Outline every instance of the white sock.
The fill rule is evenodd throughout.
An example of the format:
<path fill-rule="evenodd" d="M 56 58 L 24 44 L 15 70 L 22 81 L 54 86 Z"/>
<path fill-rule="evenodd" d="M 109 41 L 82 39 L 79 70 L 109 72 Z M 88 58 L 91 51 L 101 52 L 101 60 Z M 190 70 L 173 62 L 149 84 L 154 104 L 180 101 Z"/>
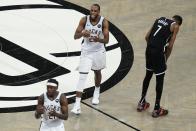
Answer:
<path fill-rule="evenodd" d="M 96 87 L 95 85 L 95 90 L 99 92 L 100 91 L 100 87 Z"/>
<path fill-rule="evenodd" d="M 95 96 L 95 97 L 99 98 L 100 91 L 100 87 L 95 87 L 95 88 L 93 96 Z"/>
<path fill-rule="evenodd" d="M 76 97 L 76 102 L 75 103 L 77 107 L 80 107 L 81 98 L 80 97 Z"/>

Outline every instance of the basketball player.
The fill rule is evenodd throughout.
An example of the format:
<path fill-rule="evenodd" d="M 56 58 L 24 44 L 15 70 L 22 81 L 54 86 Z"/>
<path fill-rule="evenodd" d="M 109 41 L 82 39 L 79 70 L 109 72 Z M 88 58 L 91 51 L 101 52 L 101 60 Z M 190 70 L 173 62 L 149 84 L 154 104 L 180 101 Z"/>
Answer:
<path fill-rule="evenodd" d="M 137 109 L 140 112 L 147 109 L 150 105 L 145 99 L 149 84 L 153 74 L 154 72 L 156 76 L 156 98 L 155 103 L 154 110 L 152 113 L 152 117 L 155 117 L 164 116 L 168 114 L 168 110 L 161 107 L 160 106 L 160 102 L 162 94 L 164 79 L 165 72 L 166 68 L 166 62 L 168 59 L 171 53 L 175 40 L 181 24 L 182 24 L 182 17 L 178 15 L 175 15 L 170 19 L 163 17 L 156 19 L 151 29 L 147 33 L 145 38 L 147 43 L 146 54 L 146 75 L 143 82 L 142 94 Z"/>
<path fill-rule="evenodd" d="M 65 95 L 60 93 L 61 92 L 57 91 L 58 87 L 58 82 L 54 79 L 49 79 L 47 83 L 47 92 L 42 94 L 38 99 L 38 103 L 36 107 L 35 116 L 37 119 L 41 117 L 41 120 L 40 131 L 65 131 L 63 121 L 68 119 L 68 103 Z"/>
<path fill-rule="evenodd" d="M 100 16 L 100 6 L 97 4 L 93 4 L 91 7 L 90 11 L 90 15 L 88 15 L 82 18 L 81 19 L 75 33 L 74 38 L 74 39 L 78 39 L 82 37 L 83 37 L 83 40 L 81 50 L 81 54 L 79 68 L 79 80 L 76 89 L 76 101 L 72 110 L 70 111 L 76 114 L 80 114 L 81 112 L 80 105 L 82 93 L 84 88 L 87 77 L 88 74 L 90 70 L 93 70 L 95 75 L 94 80 L 95 78 L 95 87 L 92 102 L 92 104 L 99 104 L 100 85 L 102 77 L 101 70 L 105 68 L 106 60 L 106 55 L 105 44 L 107 44 L 109 40 L 109 24 L 107 20 L 104 17 Z"/>

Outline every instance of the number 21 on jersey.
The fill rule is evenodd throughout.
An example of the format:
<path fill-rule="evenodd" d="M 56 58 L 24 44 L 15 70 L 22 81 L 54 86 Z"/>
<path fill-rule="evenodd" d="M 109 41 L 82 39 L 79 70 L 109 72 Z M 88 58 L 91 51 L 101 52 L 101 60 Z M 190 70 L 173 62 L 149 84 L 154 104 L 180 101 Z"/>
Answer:
<path fill-rule="evenodd" d="M 158 25 L 158 29 L 156 31 L 153 36 L 157 36 L 155 35 L 161 30 L 162 26 L 160 25 Z"/>

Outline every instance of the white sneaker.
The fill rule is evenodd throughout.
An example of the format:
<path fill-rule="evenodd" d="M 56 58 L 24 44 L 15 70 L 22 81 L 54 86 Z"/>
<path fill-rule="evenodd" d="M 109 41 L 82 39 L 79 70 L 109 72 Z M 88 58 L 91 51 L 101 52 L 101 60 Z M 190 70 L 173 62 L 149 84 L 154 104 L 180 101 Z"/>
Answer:
<path fill-rule="evenodd" d="M 76 106 L 76 104 L 74 104 L 74 106 L 72 110 L 70 111 L 73 113 L 77 115 L 81 114 L 81 110 L 80 106 Z"/>
<path fill-rule="evenodd" d="M 99 103 L 99 98 L 97 97 L 93 97 L 92 102 L 93 105 L 98 105 Z"/>

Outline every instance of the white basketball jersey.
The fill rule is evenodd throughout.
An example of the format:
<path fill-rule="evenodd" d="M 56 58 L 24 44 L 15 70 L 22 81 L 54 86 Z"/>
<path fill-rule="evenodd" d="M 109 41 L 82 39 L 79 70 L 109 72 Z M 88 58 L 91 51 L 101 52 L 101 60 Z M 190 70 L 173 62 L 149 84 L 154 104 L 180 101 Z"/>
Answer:
<path fill-rule="evenodd" d="M 104 38 L 103 33 L 103 23 L 104 17 L 101 16 L 98 23 L 96 25 L 92 25 L 90 21 L 90 15 L 87 15 L 87 17 L 86 24 L 84 29 L 90 31 L 90 37 L 86 38 L 88 37 L 84 37 L 84 42 L 82 44 L 82 51 L 91 51 L 89 52 L 93 51 L 92 52 L 96 51 L 105 50 L 104 43 L 96 42 L 94 42 L 91 38 L 96 36 L 97 37 L 101 38 L 102 39 Z"/>
<path fill-rule="evenodd" d="M 46 93 L 44 93 L 44 104 L 45 112 L 42 116 L 42 120 L 40 120 L 44 123 L 43 124 L 48 126 L 49 127 L 54 127 L 59 125 L 63 123 L 63 120 L 59 119 L 59 118 L 54 116 L 50 116 L 49 113 L 51 110 L 55 110 L 57 113 L 61 113 L 61 109 L 60 100 L 61 93 L 59 92 L 58 96 L 53 100 L 51 102 L 50 98 L 49 100 Z"/>

